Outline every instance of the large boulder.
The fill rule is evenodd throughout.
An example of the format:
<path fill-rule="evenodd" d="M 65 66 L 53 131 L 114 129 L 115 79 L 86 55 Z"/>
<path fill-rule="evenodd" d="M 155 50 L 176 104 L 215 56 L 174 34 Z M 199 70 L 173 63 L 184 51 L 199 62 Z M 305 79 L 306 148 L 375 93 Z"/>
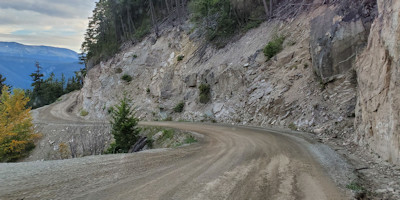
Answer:
<path fill-rule="evenodd" d="M 369 9 L 374 9 L 375 7 L 373 1 L 367 1 L 363 4 L 360 4 L 346 1 L 346 5 L 339 6 L 334 8 L 327 8 L 323 15 L 318 16 L 311 21 L 310 42 L 310 49 L 314 71 L 319 78 L 325 83 L 333 80 L 338 75 L 340 75 L 346 72 L 353 67 L 355 59 L 360 52 L 366 45 L 368 39 L 369 29 L 372 17 L 365 15 L 372 13 Z"/>

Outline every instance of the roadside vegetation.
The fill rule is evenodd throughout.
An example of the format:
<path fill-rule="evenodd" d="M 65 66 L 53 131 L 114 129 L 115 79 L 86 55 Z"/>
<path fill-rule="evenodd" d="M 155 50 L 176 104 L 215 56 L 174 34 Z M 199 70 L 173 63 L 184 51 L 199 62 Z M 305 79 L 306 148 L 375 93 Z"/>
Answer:
<path fill-rule="evenodd" d="M 292 124 L 291 122 L 288 126 L 288 128 L 294 131 L 296 131 L 298 129 L 296 125 L 292 122 Z"/>
<path fill-rule="evenodd" d="M 148 146 L 151 148 L 174 148 L 182 146 L 187 144 L 191 144 L 199 141 L 191 134 L 187 132 L 170 128 L 156 127 L 150 127 L 147 126 L 143 127 L 143 132 L 140 134 L 145 136 L 149 139 Z"/>
<path fill-rule="evenodd" d="M 33 129 L 32 118 L 30 114 L 30 108 L 26 108 L 29 101 L 29 98 L 25 96 L 24 91 L 19 89 L 14 89 L 12 93 L 10 92 L 8 87 L 4 85 L 0 98 L 0 162 L 10 162 L 15 161 L 28 155 L 29 152 L 35 147 L 34 140 L 38 138 L 40 134 L 35 134 Z"/>
<path fill-rule="evenodd" d="M 137 127 L 139 120 L 135 117 L 135 113 L 129 100 L 126 93 L 123 97 L 120 101 L 118 105 L 114 106 L 111 112 L 111 119 L 110 121 L 112 128 L 111 132 L 113 136 L 115 141 L 113 142 L 108 150 L 108 153 L 127 153 L 129 150 L 136 142 L 139 138 L 139 134 L 141 130 L 139 127 Z"/>
<path fill-rule="evenodd" d="M 80 115 L 83 116 L 83 117 L 88 115 L 89 113 L 89 112 L 83 109 L 80 111 Z"/>

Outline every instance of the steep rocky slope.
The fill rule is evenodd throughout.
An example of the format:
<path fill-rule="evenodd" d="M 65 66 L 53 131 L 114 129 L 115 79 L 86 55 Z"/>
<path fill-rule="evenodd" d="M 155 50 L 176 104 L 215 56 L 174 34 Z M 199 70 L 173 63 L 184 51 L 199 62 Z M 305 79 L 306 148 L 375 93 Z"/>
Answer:
<path fill-rule="evenodd" d="M 160 33 L 160 38 L 150 35 L 141 42 L 122 51 L 111 59 L 96 66 L 89 71 L 80 95 L 81 108 L 89 111 L 88 119 L 108 119 L 108 108 L 115 104 L 125 90 L 133 98 L 139 117 L 146 120 L 158 120 L 170 117 L 175 120 L 187 120 L 191 121 L 214 120 L 218 122 L 264 126 L 278 126 L 307 131 L 326 136 L 344 138 L 344 145 L 354 142 L 366 146 L 394 163 L 399 163 L 399 145 L 398 132 L 399 122 L 398 80 L 398 2 L 385 0 L 378 1 L 379 10 L 375 1 L 369 0 L 362 3 L 356 2 L 324 4 L 318 0 L 302 14 L 293 19 L 275 19 L 264 23 L 259 27 L 233 39 L 231 43 L 221 49 L 216 49 L 202 40 L 189 22 L 176 26 L 166 26 Z M 276 36 L 285 36 L 284 50 L 267 62 L 262 52 L 263 47 Z M 205 105 L 199 102 L 199 84 L 209 84 L 211 89 L 211 101 Z M 173 108 L 182 101 L 186 104 L 183 113 L 174 113 Z M 120 79 L 126 73 L 134 79 L 129 83 Z M 177 61 L 179 56 L 184 56 L 182 61 Z"/>
<path fill-rule="evenodd" d="M 190 38 L 188 25 L 165 29 L 158 40 L 151 37 L 117 55 L 112 59 L 90 70 L 85 80 L 85 86 L 82 91 L 83 108 L 90 111 L 89 118 L 107 117 L 107 108 L 114 104 L 123 91 L 127 91 L 133 98 L 138 109 L 137 113 L 141 118 L 149 120 L 165 118 L 170 115 L 174 119 L 192 120 L 213 119 L 219 122 L 261 125 L 266 126 L 275 125 L 286 126 L 292 123 L 298 127 L 315 129 L 329 126 L 333 123 L 347 123 L 349 114 L 343 111 L 355 100 L 355 88 L 350 81 L 351 76 L 342 76 L 340 80 L 323 88 L 317 80 L 311 66 L 311 56 L 309 52 L 310 34 L 310 19 L 320 15 L 331 8 L 323 6 L 290 22 L 277 20 L 264 23 L 260 27 L 250 31 L 234 42 L 219 50 Z M 267 62 L 262 52 L 263 47 L 277 35 L 285 35 L 284 50 L 271 60 Z M 198 86 L 203 83 L 209 84 L 211 88 L 211 102 L 207 104 L 200 103 Z M 173 113 L 173 107 L 181 101 L 185 101 L 185 111 L 181 114 Z M 119 78 L 124 74 L 130 74 L 134 80 L 128 84 Z M 179 55 L 185 55 L 183 61 L 176 61 Z"/>
<path fill-rule="evenodd" d="M 358 97 L 357 104 L 355 125 L 357 133 L 354 136 L 354 141 L 376 152 L 389 162 L 400 163 L 400 84 L 399 80 L 400 74 L 400 28 L 399 24 L 400 20 L 400 1 L 392 0 L 378 0 L 379 15 L 375 20 L 372 26 L 367 48 L 357 61 L 358 86 L 357 95 Z"/>

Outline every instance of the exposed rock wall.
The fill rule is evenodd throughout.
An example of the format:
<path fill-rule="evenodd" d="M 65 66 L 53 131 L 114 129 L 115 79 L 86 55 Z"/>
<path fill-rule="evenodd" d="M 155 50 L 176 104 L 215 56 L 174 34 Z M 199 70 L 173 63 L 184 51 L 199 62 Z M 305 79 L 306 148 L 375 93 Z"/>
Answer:
<path fill-rule="evenodd" d="M 357 62 L 358 86 L 358 96 L 355 125 L 357 133 L 354 138 L 354 141 L 365 146 L 381 155 L 384 159 L 396 163 L 400 163 L 400 65 L 400 5 L 400 1 L 396 0 L 378 0 L 379 15 L 375 20 L 372 26 L 367 49 L 360 57 Z"/>
<path fill-rule="evenodd" d="M 355 58 L 361 53 L 367 42 L 370 26 L 370 25 L 376 14 L 376 2 L 369 0 L 362 3 L 355 1 L 344 1 L 329 8 L 322 15 L 318 16 L 311 21 L 310 46 L 314 70 L 317 76 L 319 76 L 322 82 L 326 83 L 331 81 L 335 78 L 347 72 L 348 70 L 353 69 Z"/>
<path fill-rule="evenodd" d="M 163 119 L 170 115 L 174 120 L 184 120 L 195 121 L 212 119 L 225 123 L 248 124 L 263 126 L 290 126 L 295 129 L 313 131 L 322 134 L 326 133 L 338 136 L 343 136 L 352 132 L 356 88 L 352 80 L 352 73 L 344 73 L 329 85 L 321 84 L 316 77 L 312 68 L 310 50 L 310 20 L 327 12 L 328 6 L 320 6 L 308 13 L 303 14 L 297 18 L 288 22 L 276 20 L 264 23 L 258 28 L 251 30 L 222 49 L 217 49 L 194 41 L 187 24 L 180 26 L 163 29 L 155 43 L 150 41 L 153 37 L 148 37 L 142 42 L 120 53 L 110 60 L 95 67 L 88 72 L 82 92 L 83 108 L 89 111 L 89 118 L 108 118 L 107 109 L 115 104 L 125 90 L 131 95 L 137 108 L 137 115 L 143 119 L 150 120 Z M 267 62 L 262 50 L 269 41 L 276 35 L 285 35 L 284 50 Z M 199 91 L 198 86 L 202 83 L 209 84 L 211 89 L 211 101 L 206 104 L 199 103 Z M 186 104 L 183 113 L 173 113 L 173 109 L 181 100 Z M 133 78 L 132 82 L 128 83 L 121 80 L 122 74 L 130 74 Z M 176 59 L 181 55 L 185 56 L 180 62 Z"/>
<path fill-rule="evenodd" d="M 190 34 L 191 26 L 187 24 L 163 29 L 157 39 L 152 36 L 118 54 L 113 58 L 89 70 L 81 95 L 82 103 L 81 107 L 89 112 L 88 118 L 107 119 L 109 107 L 114 106 L 125 91 L 132 96 L 139 118 L 147 120 L 157 120 L 171 117 L 175 120 L 185 120 L 194 121 L 214 119 L 219 122 L 265 126 L 282 126 L 345 138 L 366 146 L 379 153 L 385 158 L 394 162 L 399 162 L 399 113 L 400 109 L 399 64 L 399 1 L 379 0 L 379 16 L 371 27 L 371 21 L 375 17 L 376 1 L 366 0 L 362 6 L 358 1 L 351 1 L 348 6 L 339 4 L 317 6 L 308 12 L 286 21 L 273 20 L 265 23 L 233 41 L 224 48 L 218 50 L 206 44 L 200 42 L 195 33 Z M 267 62 L 262 52 L 263 47 L 276 35 L 285 35 L 284 50 Z M 198 86 L 202 83 L 209 84 L 211 89 L 211 101 L 206 104 L 200 103 Z M 183 113 L 174 113 L 173 108 L 182 101 L 186 104 Z M 134 79 L 129 83 L 120 79 L 123 74 L 131 75 Z M 183 54 L 183 60 L 176 59 Z"/>

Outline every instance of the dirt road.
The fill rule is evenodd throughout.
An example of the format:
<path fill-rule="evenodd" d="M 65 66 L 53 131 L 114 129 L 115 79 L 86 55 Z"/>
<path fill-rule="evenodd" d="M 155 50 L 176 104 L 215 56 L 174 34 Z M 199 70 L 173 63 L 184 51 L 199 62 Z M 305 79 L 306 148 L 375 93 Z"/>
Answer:
<path fill-rule="evenodd" d="M 205 135 L 199 143 L 181 148 L 133 154 L 94 156 L 68 160 L 4 164 L 0 164 L 0 198 L 5 199 L 14 199 L 18 198 L 31 199 L 285 199 L 347 199 L 332 181 L 312 155 L 301 143 L 292 139 L 288 136 L 268 132 L 256 129 L 185 123 L 145 123 L 151 125 L 160 125 L 194 131 Z"/>
<path fill-rule="evenodd" d="M 297 199 L 350 199 L 349 192 L 336 187 L 348 178 L 348 165 L 331 150 L 327 147 L 309 140 L 288 134 L 283 134 L 276 130 L 269 130 L 247 127 L 190 123 L 158 122 L 143 122 L 142 125 L 163 126 L 192 131 L 201 134 L 198 143 L 178 148 L 153 150 L 132 154 L 90 156 L 81 158 L 65 160 L 45 161 L 0 164 L 0 199 L 183 199 L 280 199 L 284 200 Z M 69 100 L 65 100 L 59 103 L 65 107 L 53 105 L 37 111 L 35 118 L 62 124 L 64 115 L 66 123 L 72 124 L 77 120 L 67 112 L 54 112 L 67 108 Z"/>

